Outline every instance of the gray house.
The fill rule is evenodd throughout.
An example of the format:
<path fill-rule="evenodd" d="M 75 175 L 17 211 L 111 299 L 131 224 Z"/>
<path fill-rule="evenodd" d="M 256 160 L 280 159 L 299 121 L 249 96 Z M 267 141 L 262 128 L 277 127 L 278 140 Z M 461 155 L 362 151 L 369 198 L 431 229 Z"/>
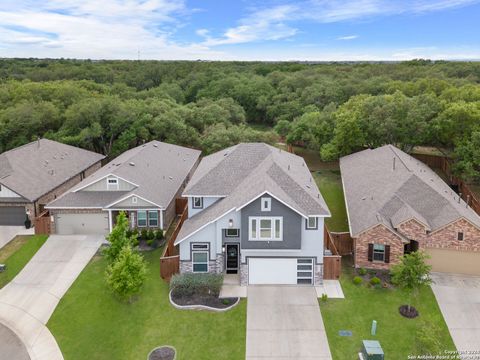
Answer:
<path fill-rule="evenodd" d="M 180 249 L 180 272 L 197 272 L 238 273 L 241 284 L 317 284 L 322 283 L 324 246 L 324 217 L 330 217 L 330 213 L 303 158 L 262 143 L 243 143 L 204 157 L 183 194 L 188 200 L 188 218 L 184 223 L 175 243 Z"/>
<path fill-rule="evenodd" d="M 80 183 L 63 196 L 52 202 L 45 207 L 52 213 L 53 227 L 56 234 L 108 234 L 114 225 L 116 218 L 121 211 L 126 212 L 131 228 L 146 229 L 166 229 L 175 217 L 175 201 L 181 194 L 187 182 L 198 163 L 200 151 L 157 141 L 153 141 L 129 150 L 116 158 Z"/>
<path fill-rule="evenodd" d="M 13 226 L 23 225 L 28 215 L 31 219 L 43 212 L 45 205 L 59 196 L 101 167 L 101 162 L 104 156 L 90 151 L 46 139 L 41 139 L 0 154 L 0 225 Z"/>

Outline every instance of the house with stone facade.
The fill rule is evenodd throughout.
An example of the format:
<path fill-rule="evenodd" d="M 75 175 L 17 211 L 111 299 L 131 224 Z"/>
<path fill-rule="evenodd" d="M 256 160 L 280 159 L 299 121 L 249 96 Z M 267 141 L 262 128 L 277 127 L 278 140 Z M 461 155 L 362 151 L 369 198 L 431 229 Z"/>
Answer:
<path fill-rule="evenodd" d="M 126 213 L 131 228 L 144 229 L 166 229 L 176 216 L 176 200 L 180 196 L 198 163 L 201 151 L 157 141 L 152 141 L 125 152 L 85 179 L 65 194 L 46 206 L 51 215 L 53 232 L 57 234 L 95 234 L 106 235 L 112 230 L 117 216 L 122 211 Z"/>
<path fill-rule="evenodd" d="M 240 284 L 321 284 L 323 277 L 324 238 L 324 219 L 331 216 L 329 210 L 303 158 L 262 143 L 242 143 L 203 158 L 183 194 L 188 200 L 188 218 L 184 223 L 175 242 L 179 246 L 180 260 L 180 272 L 204 273 L 208 272 L 237 274 Z"/>
<path fill-rule="evenodd" d="M 426 251 L 430 257 L 429 261 L 433 271 L 480 275 L 480 218 L 456 192 L 448 185 L 431 169 L 420 161 L 391 145 L 387 145 L 373 150 L 369 149 L 341 158 L 340 165 L 349 225 L 349 230 L 354 242 L 354 257 L 355 267 L 360 268 L 388 269 L 393 264 L 398 263 L 401 255 L 420 249 Z"/>
<path fill-rule="evenodd" d="M 104 156 L 93 152 L 47 139 L 40 139 L 0 154 L 0 226 L 19 226 L 24 225 L 27 215 L 31 220 L 42 213 L 46 204 L 58 197 L 100 168 Z"/>

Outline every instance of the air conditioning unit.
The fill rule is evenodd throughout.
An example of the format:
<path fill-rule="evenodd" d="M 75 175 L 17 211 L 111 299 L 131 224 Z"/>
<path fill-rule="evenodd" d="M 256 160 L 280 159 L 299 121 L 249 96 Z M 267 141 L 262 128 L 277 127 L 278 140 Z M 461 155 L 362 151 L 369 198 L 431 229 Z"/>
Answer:
<path fill-rule="evenodd" d="M 0 273 L 6 271 L 7 267 L 6 264 L 0 264 Z"/>
<path fill-rule="evenodd" d="M 362 345 L 362 349 L 360 353 L 359 354 L 359 359 L 362 360 L 384 360 L 384 353 L 379 342 L 380 341 L 372 340 L 363 340 Z"/>

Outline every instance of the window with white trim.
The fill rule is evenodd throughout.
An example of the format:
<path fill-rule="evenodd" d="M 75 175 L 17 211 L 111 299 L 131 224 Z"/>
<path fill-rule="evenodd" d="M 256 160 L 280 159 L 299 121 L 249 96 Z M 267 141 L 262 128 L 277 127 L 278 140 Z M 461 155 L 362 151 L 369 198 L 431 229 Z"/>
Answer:
<path fill-rule="evenodd" d="M 283 217 L 249 217 L 249 240 L 256 241 L 282 241 L 283 237 Z"/>
<path fill-rule="evenodd" d="M 158 227 L 158 211 L 148 211 L 148 226 L 151 227 Z"/>
<path fill-rule="evenodd" d="M 119 185 L 118 180 L 117 178 L 107 178 L 107 190 L 117 190 L 119 189 Z"/>
<path fill-rule="evenodd" d="M 306 229 L 310 230 L 314 230 L 318 229 L 318 218 L 316 217 L 308 217 L 308 219 L 306 219 Z"/>
<path fill-rule="evenodd" d="M 374 244 L 373 251 L 373 260 L 376 261 L 385 261 L 385 245 L 381 244 Z"/>
<path fill-rule="evenodd" d="M 202 209 L 203 207 L 203 198 L 201 197 L 193 197 L 192 200 L 192 208 L 195 209 Z"/>
<path fill-rule="evenodd" d="M 208 272 L 209 245 L 210 244 L 191 244 L 192 250 L 192 271 L 196 273 L 201 273 Z"/>
<path fill-rule="evenodd" d="M 146 227 L 147 225 L 147 212 L 145 211 L 138 211 L 137 214 L 137 226 L 140 227 Z"/>
<path fill-rule="evenodd" d="M 266 197 L 262 197 L 261 200 L 261 211 L 271 211 L 271 198 Z"/>

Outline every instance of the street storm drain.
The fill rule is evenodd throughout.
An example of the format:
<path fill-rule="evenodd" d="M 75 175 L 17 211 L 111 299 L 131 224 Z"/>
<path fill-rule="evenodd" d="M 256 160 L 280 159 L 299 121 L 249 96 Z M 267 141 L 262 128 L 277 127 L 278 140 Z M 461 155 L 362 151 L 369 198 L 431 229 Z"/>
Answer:
<path fill-rule="evenodd" d="M 346 330 L 340 330 L 339 332 L 339 336 L 346 337 L 351 337 L 352 335 L 352 331 Z"/>

